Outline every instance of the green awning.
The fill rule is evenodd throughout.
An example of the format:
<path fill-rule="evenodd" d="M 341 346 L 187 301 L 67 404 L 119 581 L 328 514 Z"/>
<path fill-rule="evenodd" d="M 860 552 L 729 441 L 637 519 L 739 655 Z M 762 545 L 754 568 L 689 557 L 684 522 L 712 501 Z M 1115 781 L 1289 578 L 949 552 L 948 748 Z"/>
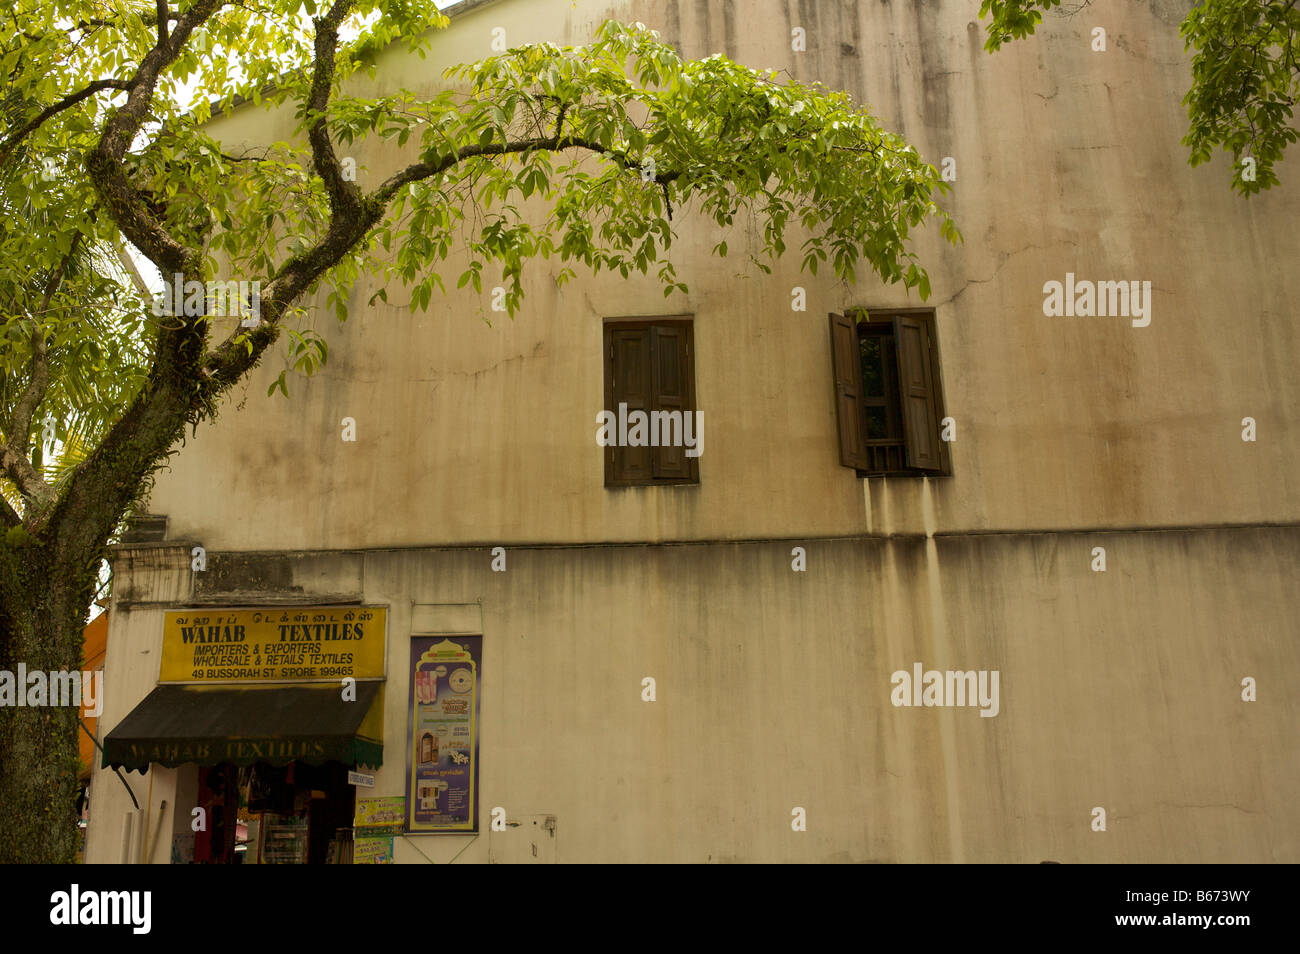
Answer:
<path fill-rule="evenodd" d="M 350 765 L 382 765 L 383 682 L 356 682 L 355 701 L 343 700 L 343 685 L 268 684 L 239 686 L 167 685 L 156 687 L 103 740 L 103 766 L 143 771 L 152 763 L 173 767 L 186 763 L 213 765 L 227 762 L 246 766 L 260 761 L 280 766 L 296 759 L 315 765 L 334 760 Z"/>

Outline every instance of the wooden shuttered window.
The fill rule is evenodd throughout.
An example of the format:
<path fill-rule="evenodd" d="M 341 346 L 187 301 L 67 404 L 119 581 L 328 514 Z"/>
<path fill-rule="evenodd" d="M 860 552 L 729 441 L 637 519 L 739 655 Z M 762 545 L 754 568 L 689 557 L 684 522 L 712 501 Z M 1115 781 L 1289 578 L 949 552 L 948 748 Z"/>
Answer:
<path fill-rule="evenodd" d="M 932 320 L 929 316 L 913 315 L 896 315 L 893 319 L 900 393 L 908 465 L 918 470 L 943 471 L 943 451 L 940 445 L 937 386 L 937 368 L 932 367 Z"/>
<path fill-rule="evenodd" d="M 932 312 L 901 310 L 872 312 L 868 321 L 855 322 L 854 316 L 831 315 L 833 359 L 841 462 L 865 476 L 915 476 L 951 473 L 948 447 L 940 438 L 943 409 L 941 380 Z"/>
<path fill-rule="evenodd" d="M 653 326 L 650 330 L 652 381 L 651 410 L 656 411 L 678 412 L 679 417 L 690 408 L 687 396 L 687 346 L 688 330 L 679 326 Z M 680 442 L 682 435 L 678 435 L 679 443 L 650 448 L 653 476 L 657 479 L 690 480 L 693 459 L 685 456 L 685 448 Z"/>
<path fill-rule="evenodd" d="M 869 462 L 865 444 L 866 427 L 863 406 L 863 381 L 857 329 L 852 316 L 831 314 L 830 319 L 833 368 L 841 462 L 843 466 L 864 470 L 868 468 Z"/>
<path fill-rule="evenodd" d="M 609 383 L 606 407 L 617 415 L 620 403 L 625 403 L 629 413 L 635 410 L 649 411 L 653 405 L 652 378 L 651 328 L 615 330 L 612 335 L 612 346 L 609 352 L 612 359 L 611 373 L 606 375 Z M 653 475 L 652 448 L 643 446 L 606 447 L 607 455 L 611 456 L 616 480 L 623 482 L 648 481 Z"/>
<path fill-rule="evenodd" d="M 625 404 L 628 416 L 637 409 L 651 416 L 659 412 L 674 416 L 672 426 L 666 425 L 667 417 L 659 417 L 660 438 L 668 430 L 675 439 L 657 446 L 605 446 L 605 482 L 607 486 L 685 483 L 698 483 L 698 457 L 687 457 L 684 442 L 685 416 L 695 410 L 692 322 L 680 319 L 605 323 L 605 409 L 618 416 L 620 404 Z M 693 421 L 690 432 L 694 440 L 700 437 Z"/>

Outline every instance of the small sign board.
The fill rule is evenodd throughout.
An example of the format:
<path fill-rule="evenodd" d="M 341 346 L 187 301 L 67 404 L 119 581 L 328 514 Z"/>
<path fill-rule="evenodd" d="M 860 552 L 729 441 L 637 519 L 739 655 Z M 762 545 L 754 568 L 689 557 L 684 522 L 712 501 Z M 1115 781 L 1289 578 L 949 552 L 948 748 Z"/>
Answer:
<path fill-rule="evenodd" d="M 349 769 L 348 776 L 348 781 L 350 785 L 373 788 L 375 784 L 375 776 L 358 772 Z"/>
<path fill-rule="evenodd" d="M 404 829 L 406 810 L 405 796 L 391 796 L 387 797 L 358 797 L 356 801 L 354 820 L 354 826 L 357 836 L 401 833 Z"/>
<path fill-rule="evenodd" d="M 376 837 L 359 837 L 355 840 L 353 860 L 353 864 L 393 864 L 393 835 Z"/>

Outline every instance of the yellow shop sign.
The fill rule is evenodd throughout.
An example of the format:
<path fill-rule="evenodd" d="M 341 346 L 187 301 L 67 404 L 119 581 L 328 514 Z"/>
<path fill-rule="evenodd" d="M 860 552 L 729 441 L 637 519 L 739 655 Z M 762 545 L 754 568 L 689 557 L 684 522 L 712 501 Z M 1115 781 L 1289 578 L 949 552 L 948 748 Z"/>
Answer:
<path fill-rule="evenodd" d="M 386 607 L 296 607 L 288 608 L 239 609 L 207 608 L 165 612 L 160 682 L 232 682 L 336 681 L 349 676 L 358 679 L 383 678 L 386 641 Z"/>

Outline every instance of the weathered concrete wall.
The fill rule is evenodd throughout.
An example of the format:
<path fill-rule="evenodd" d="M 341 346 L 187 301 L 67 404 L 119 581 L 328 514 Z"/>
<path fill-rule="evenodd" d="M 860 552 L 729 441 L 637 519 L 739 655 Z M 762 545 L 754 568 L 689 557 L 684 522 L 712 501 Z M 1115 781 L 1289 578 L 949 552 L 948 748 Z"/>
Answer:
<path fill-rule="evenodd" d="M 721 51 L 743 62 L 846 89 L 911 139 L 930 162 L 954 157 L 958 176 L 950 203 L 967 242 L 952 250 L 930 229 L 916 245 L 932 274 L 948 412 L 957 420 L 952 480 L 873 482 L 866 510 L 861 481 L 838 464 L 826 313 L 846 307 L 921 303 L 865 275 L 856 287 L 801 273 L 792 254 L 767 277 L 745 263 L 746 229 L 721 230 L 682 210 L 672 259 L 692 292 L 665 299 L 652 280 L 583 276 L 557 291 L 548 262 L 528 271 L 524 309 L 513 322 L 490 311 L 489 296 L 453 291 L 425 313 L 411 313 L 399 288 L 371 308 L 372 283 L 359 283 L 344 327 L 323 310 L 312 320 L 331 343 L 329 366 L 310 382 L 293 381 L 291 401 L 264 395 L 282 365 L 278 351 L 160 478 L 152 509 L 170 515 L 174 532 L 226 550 L 469 543 L 760 538 L 775 535 L 1196 525 L 1300 520 L 1295 423 L 1285 410 L 1300 401 L 1300 342 L 1290 317 L 1300 275 L 1274 266 L 1291 255 L 1300 192 L 1287 186 L 1249 203 L 1229 194 L 1224 162 L 1192 170 L 1185 163 L 1181 98 L 1190 76 L 1177 27 L 1181 4 L 1126 4 L 1046 21 L 1037 37 L 985 55 L 974 2 L 636 3 L 502 0 L 455 19 L 424 60 L 396 52 L 380 62 L 379 89 L 434 90 L 443 65 L 489 54 L 492 28 L 504 26 L 509 42 L 582 42 L 607 15 L 642 19 L 694 57 Z M 601 318 L 671 313 L 695 314 L 697 390 L 705 424 L 700 486 L 606 491 L 594 419 L 602 404 Z M 1042 312 L 1044 281 L 1063 281 L 1068 271 L 1083 279 L 1152 281 L 1152 324 L 1136 329 L 1124 318 L 1048 318 Z M 361 186 L 372 186 L 409 157 L 385 143 L 355 149 Z M 232 141 L 289 135 L 259 110 L 244 109 L 215 128 Z M 1091 51 L 1091 26 L 1108 29 L 1108 51 Z M 791 312 L 791 287 L 808 289 L 808 311 Z M 1241 419 L 1258 421 L 1259 442 L 1241 441 Z M 807 29 L 807 53 L 790 50 L 795 25 Z M 339 438 L 345 415 L 357 421 L 357 443 Z M 708 251 L 725 237 L 734 253 L 721 262 Z"/>
<path fill-rule="evenodd" d="M 385 763 L 375 795 L 402 793 L 409 637 L 429 619 L 483 619 L 482 835 L 398 839 L 398 861 L 513 858 L 507 834 L 487 835 L 488 810 L 557 817 L 557 861 L 1300 861 L 1300 741 L 1300 663 L 1290 606 L 1300 543 L 1296 526 L 1168 530 L 1138 528 L 1297 524 L 1297 333 L 1290 318 L 1300 276 L 1276 265 L 1291 256 L 1300 192 L 1289 186 L 1247 203 L 1227 192 L 1227 166 L 1186 167 L 1180 100 L 1190 76 L 1177 27 L 1187 3 L 1126 4 L 1045 22 L 1038 37 L 986 56 L 976 3 L 816 0 L 785 4 L 500 0 L 459 16 L 425 61 L 394 54 L 380 62 L 382 88 L 434 89 L 441 65 L 488 54 L 492 27 L 505 26 L 509 42 L 581 42 L 609 14 L 649 22 L 692 57 L 716 53 L 851 91 L 935 162 L 958 161 L 952 206 L 967 243 L 953 250 L 926 234 L 917 245 L 933 279 L 947 408 L 958 428 L 950 480 L 860 480 L 838 464 L 826 312 L 920 302 L 867 277 L 855 287 L 800 274 L 793 256 L 765 276 L 744 264 L 745 228 L 724 232 L 683 213 L 673 260 L 692 293 L 665 299 L 651 281 L 580 277 L 559 291 L 545 262 L 530 270 L 523 313 L 487 326 L 488 297 L 455 292 L 412 315 L 394 288 L 388 305 L 365 306 L 375 287 L 361 282 L 346 326 L 321 311 L 312 320 L 331 342 L 329 366 L 286 401 L 262 396 L 281 364 L 270 360 L 213 427 L 204 427 L 159 481 L 151 509 L 169 515 L 172 537 L 209 547 L 209 575 L 188 573 L 188 548 L 118 566 L 103 727 L 109 730 L 154 684 L 164 605 L 353 599 L 390 606 Z M 603 402 L 600 324 L 604 316 L 694 313 L 697 390 L 705 424 L 700 486 L 605 490 L 594 419 Z M 1000 713 L 892 706 L 890 674 L 919 662 L 928 669 L 999 670 Z M 1044 317 L 1042 284 L 1077 277 L 1153 282 L 1152 321 Z M 88 859 L 115 861 L 126 792 L 97 772 Z M 261 112 L 243 111 L 216 127 L 229 141 L 287 135 Z M 363 187 L 407 160 L 386 144 L 356 150 Z M 507 573 L 491 573 L 488 546 L 510 545 Z M 808 289 L 808 312 L 790 311 L 792 286 Z M 1091 52 L 1091 27 L 1108 29 L 1108 52 Z M 807 547 L 808 572 L 791 572 L 793 545 Z M 184 771 L 155 779 L 152 810 L 168 788 Z M 658 702 L 640 701 L 642 677 L 657 678 Z M 792 807 L 808 810 L 808 832 L 790 831 Z M 1259 679 L 1258 702 L 1240 701 L 1245 676 Z M 342 417 L 356 418 L 358 442 L 340 441 Z M 807 29 L 808 52 L 790 50 L 792 27 Z M 1240 440 L 1244 416 L 1258 421 L 1259 441 Z M 1108 831 L 1090 830 L 1092 808 L 1107 809 Z M 724 237 L 734 253 L 721 264 L 708 251 Z M 1107 548 L 1107 572 L 1090 570 L 1095 546 Z"/>
<path fill-rule="evenodd" d="M 998 535 L 807 543 L 808 571 L 792 572 L 786 543 L 521 549 L 509 552 L 506 573 L 492 572 L 487 550 L 397 551 L 293 557 L 293 578 L 317 580 L 321 593 L 346 591 L 364 580 L 364 601 L 390 605 L 384 764 L 372 795 L 403 793 L 410 638 L 417 619 L 482 617 L 481 835 L 399 838 L 398 861 L 481 861 L 508 854 L 507 834 L 487 833 L 490 808 L 502 805 L 510 818 L 549 813 L 557 817 L 555 856 L 558 861 L 728 861 L 1247 862 L 1300 860 L 1300 811 L 1291 795 L 1300 783 L 1300 705 L 1294 692 L 1300 659 L 1288 611 L 1300 530 L 1264 529 L 1206 532 Z M 920 661 L 927 669 L 999 670 L 998 715 L 982 718 L 977 708 L 907 708 L 891 704 L 891 674 Z M 120 839 L 111 824 L 130 803 L 115 778 L 97 774 L 89 860 L 109 860 Z M 159 642 L 160 610 L 114 608 L 113 665 Z M 102 724 L 111 727 L 152 685 L 145 671 L 113 682 Z M 1258 679 L 1258 702 L 1241 701 L 1241 678 Z M 1107 572 L 1089 569 L 1094 546 L 1107 547 Z M 791 809 L 807 810 L 808 832 L 791 831 Z M 1107 809 L 1107 832 L 1091 831 L 1093 808 Z M 657 680 L 657 702 L 640 699 L 645 675 Z"/>

